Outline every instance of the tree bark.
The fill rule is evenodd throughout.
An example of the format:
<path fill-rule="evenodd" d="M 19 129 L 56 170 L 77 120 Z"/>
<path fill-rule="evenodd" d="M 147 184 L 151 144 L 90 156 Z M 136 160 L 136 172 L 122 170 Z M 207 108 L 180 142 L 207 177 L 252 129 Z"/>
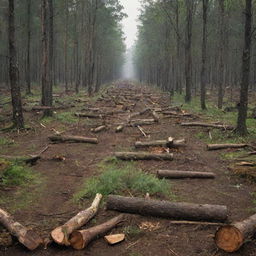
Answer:
<path fill-rule="evenodd" d="M 211 124 L 199 122 L 191 122 L 189 123 L 181 123 L 181 126 L 201 127 L 205 127 L 214 128 L 226 130 L 234 130 L 235 128 L 235 127 L 227 125 Z"/>
<path fill-rule="evenodd" d="M 155 119 L 139 119 L 135 120 L 132 120 L 129 122 L 131 126 L 149 125 L 156 124 L 156 123 Z"/>
<path fill-rule="evenodd" d="M 157 171 L 157 176 L 160 178 L 178 179 L 190 178 L 209 179 L 214 179 L 216 175 L 214 173 L 210 172 L 196 172 L 188 171 L 164 170 L 161 170 Z"/>
<path fill-rule="evenodd" d="M 244 42 L 244 46 L 242 64 L 242 77 L 240 93 L 240 101 L 239 103 L 237 125 L 236 132 L 241 135 L 243 136 L 247 134 L 248 133 L 246 124 L 248 105 L 248 90 L 250 78 L 251 53 L 252 23 L 252 0 L 246 0 L 245 15 L 245 27 Z"/>
<path fill-rule="evenodd" d="M 52 142 L 57 143 L 63 143 L 67 142 L 72 143 L 85 143 L 98 144 L 98 139 L 96 138 L 90 138 L 79 136 L 50 136 L 49 138 Z"/>
<path fill-rule="evenodd" d="M 66 245 L 66 246 L 70 245 L 69 237 L 71 233 L 84 225 L 90 221 L 96 214 L 97 213 L 102 196 L 101 194 L 97 194 L 91 206 L 85 210 L 80 212 L 75 216 L 63 225 L 54 229 L 51 233 L 51 236 L 55 242 L 61 245 Z"/>
<path fill-rule="evenodd" d="M 236 148 L 244 148 L 248 146 L 247 144 L 208 144 L 207 147 L 208 150 L 217 150 L 221 149 Z"/>
<path fill-rule="evenodd" d="M 163 140 L 149 141 L 142 142 L 140 141 L 135 142 L 135 147 L 137 148 L 154 147 L 159 147 L 157 146 L 164 147 L 170 147 L 168 148 L 176 147 L 185 146 L 185 140 L 183 139 L 179 140 L 174 140 L 171 142 L 167 140 Z"/>
<path fill-rule="evenodd" d="M 28 229 L 18 222 L 15 221 L 11 215 L 10 215 L 5 211 L 1 209 L 0 210 L 0 222 L 13 236 L 17 237 L 20 243 L 30 250 L 34 250 L 38 247 L 43 243 L 43 241 L 39 235 L 33 231 Z"/>
<path fill-rule="evenodd" d="M 115 227 L 120 223 L 124 221 L 124 215 L 122 214 L 104 223 L 91 228 L 85 230 L 75 231 L 71 234 L 70 241 L 71 246 L 75 249 L 80 250 L 85 248 L 90 242 L 98 237 L 99 237 L 104 235 Z"/>
<path fill-rule="evenodd" d="M 9 75 L 11 90 L 12 103 L 13 111 L 13 124 L 17 129 L 21 129 L 24 128 L 24 122 L 23 118 L 22 105 L 20 87 L 18 83 L 18 71 L 17 56 L 15 44 L 15 13 L 14 0 L 9 0 L 9 27 L 8 31 L 9 37 Z"/>
<path fill-rule="evenodd" d="M 173 154 L 165 153 L 156 154 L 145 152 L 116 152 L 115 154 L 114 152 L 114 156 L 119 159 L 124 160 L 161 160 L 169 160 L 169 161 L 173 160 Z"/>
<path fill-rule="evenodd" d="M 218 247 L 219 248 L 227 252 L 234 252 L 240 249 L 240 247 L 256 233 L 256 214 L 243 221 L 234 223 L 230 225 L 226 225 L 222 227 L 221 226 L 215 235 L 215 242 Z"/>
<path fill-rule="evenodd" d="M 30 54 L 31 36 L 31 0 L 27 0 L 27 48 L 26 65 L 26 78 L 27 88 L 26 92 L 27 94 L 31 94 L 31 80 L 30 71 L 31 73 L 30 66 Z"/>
<path fill-rule="evenodd" d="M 211 221 L 218 221 L 223 222 L 227 219 L 228 211 L 226 206 L 218 205 L 209 205 L 185 203 L 175 203 L 167 201 L 162 201 L 145 199 L 141 198 L 134 198 L 110 195 L 108 196 L 106 206 L 108 210 L 114 210 L 122 212 L 158 217 L 176 219 L 186 220 Z"/>

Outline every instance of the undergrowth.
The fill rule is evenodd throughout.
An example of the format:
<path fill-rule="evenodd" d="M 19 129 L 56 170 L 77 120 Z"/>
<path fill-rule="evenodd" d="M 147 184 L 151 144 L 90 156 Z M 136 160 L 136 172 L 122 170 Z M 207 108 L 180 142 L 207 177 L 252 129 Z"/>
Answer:
<path fill-rule="evenodd" d="M 172 196 L 170 189 L 170 184 L 165 180 L 160 180 L 153 175 L 146 173 L 141 170 L 133 163 L 124 163 L 120 161 L 116 160 L 108 161 L 104 161 L 99 165 L 100 169 L 100 173 L 98 176 L 87 179 L 83 185 L 80 191 L 75 194 L 74 197 L 77 200 L 85 198 L 89 198 L 94 197 L 96 193 L 100 193 L 105 196 L 111 194 L 126 195 L 141 196 L 145 196 L 146 193 L 153 195 L 168 197 Z"/>

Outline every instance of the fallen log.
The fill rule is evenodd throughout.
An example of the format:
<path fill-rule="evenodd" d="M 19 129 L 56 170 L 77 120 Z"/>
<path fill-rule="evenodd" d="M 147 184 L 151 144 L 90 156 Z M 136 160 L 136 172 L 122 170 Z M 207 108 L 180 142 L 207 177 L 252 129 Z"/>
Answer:
<path fill-rule="evenodd" d="M 207 147 L 208 150 L 218 150 L 222 149 L 235 148 L 244 148 L 248 146 L 247 144 L 208 144 Z"/>
<path fill-rule="evenodd" d="M 174 111 L 165 111 L 161 113 L 166 116 L 174 116 L 177 117 L 175 116 L 180 117 L 190 117 L 194 116 L 190 113 L 178 113 Z"/>
<path fill-rule="evenodd" d="M 80 212 L 75 216 L 63 225 L 54 229 L 51 233 L 51 236 L 54 241 L 58 244 L 67 246 L 70 245 L 69 238 L 70 234 L 75 230 L 76 230 L 84 225 L 90 221 L 96 214 L 97 213 L 102 196 L 101 194 L 97 194 L 91 206 L 85 210 Z"/>
<path fill-rule="evenodd" d="M 120 223 L 124 221 L 124 215 L 122 214 L 104 223 L 88 229 L 77 231 L 72 232 L 71 236 L 70 237 L 70 245 L 75 249 L 80 250 L 85 248 L 90 242 L 98 237 L 105 235 L 106 233 L 115 227 Z"/>
<path fill-rule="evenodd" d="M 91 132 L 96 133 L 98 133 L 102 131 L 106 130 L 107 127 L 104 125 L 102 126 L 100 126 L 96 128 L 92 129 L 91 128 Z"/>
<path fill-rule="evenodd" d="M 198 127 L 203 127 L 214 128 L 226 130 L 234 130 L 235 128 L 235 127 L 228 125 L 212 124 L 200 122 L 192 122 L 188 123 L 181 123 L 181 126 L 185 126 Z"/>
<path fill-rule="evenodd" d="M 23 163 L 28 164 L 35 165 L 37 161 L 41 159 L 41 156 L 40 155 L 30 156 L 12 156 L 0 155 L 0 158 L 12 161 L 16 161 L 25 162 Z"/>
<path fill-rule="evenodd" d="M 164 147 L 170 147 L 168 148 L 176 147 L 185 146 L 185 140 L 183 139 L 181 140 L 173 140 L 172 142 L 168 140 L 164 140 L 148 141 L 143 142 L 139 141 L 135 142 L 135 148 L 155 147 L 159 147 L 157 146 Z"/>
<path fill-rule="evenodd" d="M 132 126 L 136 126 L 135 127 L 137 126 L 146 125 L 151 125 L 156 123 L 155 119 L 138 119 L 136 120 L 132 120 L 128 123 Z"/>
<path fill-rule="evenodd" d="M 115 155 L 114 156 L 119 159 L 124 160 L 161 160 L 173 160 L 173 154 L 169 153 L 157 153 L 139 152 L 117 152 L 113 154 Z"/>
<path fill-rule="evenodd" d="M 253 236 L 256 232 L 256 214 L 244 220 L 243 221 L 234 223 L 230 225 L 226 225 L 218 229 L 215 235 L 215 244 L 216 242 L 217 247 L 227 252 L 234 252 L 240 249 L 241 246 Z"/>
<path fill-rule="evenodd" d="M 63 143 L 67 142 L 72 143 L 85 143 L 98 144 L 98 139 L 96 138 L 90 138 L 79 136 L 65 136 L 61 135 L 63 136 L 50 136 L 49 138 L 52 142 L 57 143 Z"/>
<path fill-rule="evenodd" d="M 43 242 L 42 238 L 35 232 L 33 230 L 29 230 L 21 224 L 20 223 L 15 221 L 11 215 L 10 215 L 5 211 L 1 209 L 0 210 L 0 222 L 13 236 L 17 237 L 18 241 L 30 250 L 34 250 L 42 244 Z"/>
<path fill-rule="evenodd" d="M 157 174 L 158 178 L 163 178 L 176 179 L 193 178 L 209 179 L 213 179 L 215 178 L 215 174 L 211 172 L 197 172 L 187 171 L 169 170 L 160 170 L 156 172 L 158 173 Z"/>
<path fill-rule="evenodd" d="M 165 201 L 152 200 L 141 198 L 134 198 L 111 195 L 108 196 L 106 206 L 108 210 L 117 210 L 115 211 L 130 213 L 158 217 L 176 219 L 198 221 L 208 221 L 213 222 L 215 221 L 222 222 L 226 220 L 228 215 L 228 211 L 226 206 L 218 205 L 183 203 L 176 203 Z"/>
<path fill-rule="evenodd" d="M 75 116 L 80 117 L 95 118 L 102 118 L 102 115 L 94 113 L 75 113 Z"/>

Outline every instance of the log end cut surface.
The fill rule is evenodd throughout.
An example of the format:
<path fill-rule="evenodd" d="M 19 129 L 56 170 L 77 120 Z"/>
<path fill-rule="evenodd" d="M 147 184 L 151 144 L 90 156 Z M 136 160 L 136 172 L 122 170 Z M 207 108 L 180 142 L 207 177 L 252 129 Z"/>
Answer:
<path fill-rule="evenodd" d="M 221 227 L 217 232 L 215 236 L 215 242 L 218 247 L 223 250 L 227 252 L 234 252 L 236 251 L 242 246 L 243 242 L 243 236 L 239 230 L 235 227 L 230 225 L 226 225 L 228 226 Z"/>
<path fill-rule="evenodd" d="M 71 234 L 70 239 L 70 243 L 73 248 L 79 250 L 83 249 L 85 247 L 83 237 L 84 236 L 80 233 L 82 232 L 76 231 L 75 231 Z"/>
<path fill-rule="evenodd" d="M 51 232 L 51 236 L 56 243 L 59 244 L 65 244 L 65 235 L 63 231 L 62 232 L 62 228 L 59 227 L 55 229 Z"/>

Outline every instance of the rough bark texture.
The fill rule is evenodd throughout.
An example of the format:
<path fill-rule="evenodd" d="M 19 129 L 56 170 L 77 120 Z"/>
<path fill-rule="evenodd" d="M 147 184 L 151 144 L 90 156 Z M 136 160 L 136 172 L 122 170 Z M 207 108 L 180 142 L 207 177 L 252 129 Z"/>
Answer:
<path fill-rule="evenodd" d="M 175 203 L 167 201 L 150 200 L 141 198 L 134 198 L 118 196 L 110 195 L 107 199 L 107 204 L 106 206 L 108 210 L 113 210 L 130 213 L 166 218 L 186 220 L 211 221 L 218 221 L 222 222 L 226 220 L 228 215 L 227 207 L 220 205 L 208 205 L 185 203 Z"/>
<path fill-rule="evenodd" d="M 120 215 L 104 223 L 94 227 L 85 230 L 75 231 L 71 234 L 70 241 L 71 246 L 75 249 L 81 250 L 82 249 L 86 247 L 90 242 L 98 237 L 105 235 L 106 233 L 115 227 L 120 223 L 124 221 L 124 215 Z"/>
<path fill-rule="evenodd" d="M 208 150 L 217 150 L 221 149 L 236 148 L 244 148 L 248 146 L 247 144 L 208 144 L 207 147 Z"/>
<path fill-rule="evenodd" d="M 13 111 L 13 123 L 16 128 L 20 129 L 24 128 L 24 123 L 23 118 L 22 107 L 21 96 L 20 87 L 18 83 L 18 71 L 17 56 L 15 44 L 15 15 L 14 0 L 9 0 L 9 30 L 8 28 L 9 36 L 9 75 L 11 90 L 12 103 Z"/>
<path fill-rule="evenodd" d="M 165 153 L 156 154 L 145 152 L 117 152 L 113 154 L 115 155 L 114 156 L 119 159 L 124 160 L 170 160 L 168 161 L 173 160 L 173 154 Z"/>
<path fill-rule="evenodd" d="M 243 221 L 235 223 L 230 225 L 226 225 L 222 227 L 216 232 L 215 237 L 215 242 L 218 247 L 223 250 L 227 252 L 233 252 L 237 251 L 240 247 L 256 233 L 256 214 Z"/>
<path fill-rule="evenodd" d="M 21 224 L 13 219 L 13 217 L 6 212 L 4 210 L 0 209 L 0 222 L 13 236 L 17 237 L 20 243 L 30 250 L 34 250 L 42 244 L 43 242 L 41 238 L 38 234 L 31 230 L 29 230 Z"/>
<path fill-rule="evenodd" d="M 91 206 L 85 210 L 80 212 L 75 216 L 63 225 L 59 227 L 58 227 L 51 232 L 51 236 L 55 242 L 61 245 L 70 245 L 69 239 L 69 235 L 75 230 L 76 230 L 84 225 L 88 222 L 96 215 L 102 196 L 101 194 L 97 194 Z"/>
<path fill-rule="evenodd" d="M 181 126 L 189 126 L 194 127 L 192 126 L 199 127 L 205 127 L 214 128 L 226 130 L 232 130 L 236 129 L 232 126 L 228 125 L 212 124 L 199 122 L 191 122 L 187 123 L 181 123 Z"/>
<path fill-rule="evenodd" d="M 90 138 L 79 136 L 50 136 L 49 138 L 52 142 L 57 143 L 63 143 L 67 142 L 74 143 L 85 143 L 98 144 L 98 139 L 96 138 Z"/>
<path fill-rule="evenodd" d="M 167 141 L 169 140 L 165 140 L 147 141 L 143 142 L 139 141 L 136 142 L 135 145 L 136 148 L 155 147 L 157 147 L 159 146 L 173 148 L 171 147 L 176 147 L 185 146 L 185 140 L 183 139 L 179 140 L 173 140 L 173 142 Z"/>
<path fill-rule="evenodd" d="M 157 176 L 160 178 L 180 179 L 187 178 L 196 178 L 207 179 L 211 179 L 215 178 L 215 174 L 211 172 L 197 172 L 187 171 L 169 170 L 160 170 L 158 171 L 157 172 Z"/>
<path fill-rule="evenodd" d="M 245 17 L 245 25 L 244 46 L 243 54 L 242 67 L 242 77 L 240 95 L 240 99 L 239 108 L 236 132 L 240 134 L 241 135 L 245 135 L 248 133 L 246 123 L 247 116 L 248 102 L 248 90 L 250 79 L 250 66 L 251 60 L 250 62 L 251 56 L 251 42 L 252 34 L 251 36 L 252 24 L 252 0 L 246 0 Z"/>

